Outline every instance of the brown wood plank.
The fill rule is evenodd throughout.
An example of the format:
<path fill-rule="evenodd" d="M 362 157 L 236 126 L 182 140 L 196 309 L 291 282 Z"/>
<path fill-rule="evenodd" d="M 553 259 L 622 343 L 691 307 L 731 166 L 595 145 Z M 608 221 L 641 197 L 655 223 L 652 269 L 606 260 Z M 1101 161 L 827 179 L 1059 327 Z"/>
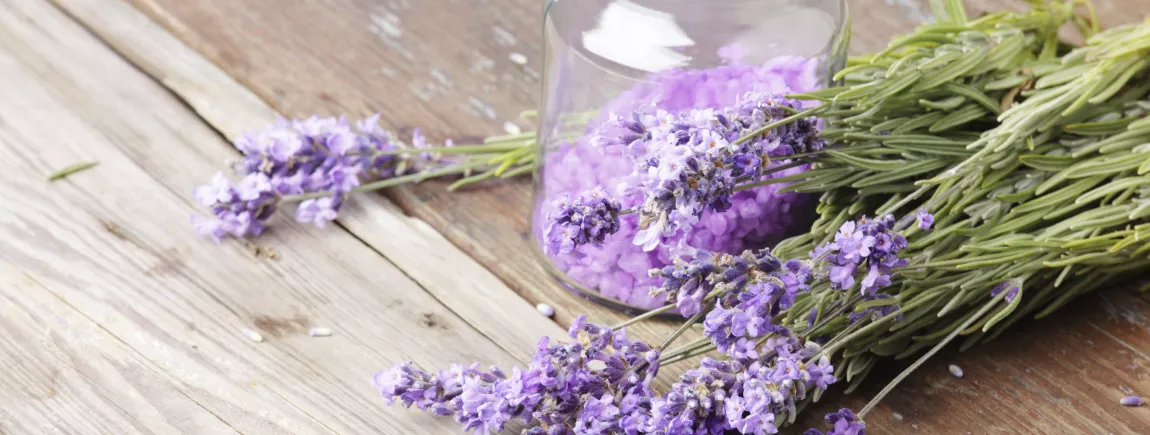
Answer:
<path fill-rule="evenodd" d="M 296 116 L 349 112 L 355 116 L 382 109 L 386 125 L 401 129 L 421 127 L 436 137 L 466 138 L 498 133 L 501 124 L 532 104 L 539 72 L 525 69 L 505 59 L 514 52 L 538 62 L 538 3 L 532 0 L 479 3 L 462 0 L 303 2 L 286 7 L 280 0 L 250 0 L 242 5 L 220 0 L 132 0 L 136 5 L 281 112 Z M 1137 409 L 1118 408 L 1115 388 L 1086 388 L 1090 385 L 1111 387 L 1116 379 L 1138 387 L 1141 373 L 1097 371 L 1070 386 L 1048 381 L 1036 372 L 1063 373 L 1047 354 L 1021 344 L 1040 341 L 1054 352 L 1079 352 L 1081 359 L 1062 360 L 1073 367 L 1114 366 L 1116 347 L 1110 354 L 1085 352 L 1063 339 L 1066 333 L 1085 333 L 1089 325 L 1069 323 L 1070 330 L 1025 328 L 971 355 L 993 355 L 1019 369 L 990 373 L 983 384 L 997 383 L 1017 398 L 1000 404 L 959 395 L 935 403 L 937 392 L 919 393 L 921 385 L 931 385 L 952 361 L 967 368 L 967 380 L 982 367 L 974 356 L 940 357 L 908 382 L 906 393 L 894 395 L 870 417 L 876 433 L 983 433 L 982 427 L 1002 432 L 1015 424 L 1050 433 L 1099 430 L 1139 431 L 1145 424 Z M 561 323 L 584 311 L 599 319 L 614 320 L 622 317 L 565 294 L 532 262 L 525 239 L 530 188 L 523 182 L 484 185 L 465 194 L 448 194 L 436 182 L 389 192 L 406 211 L 432 225 L 532 302 L 548 302 L 559 307 Z M 855 18 L 855 49 L 868 50 L 883 46 L 890 35 L 910 29 L 914 25 L 908 17 L 923 13 L 925 2 L 862 0 L 852 2 Z M 1136 8 L 1148 7 L 1134 0 L 1097 1 L 1105 23 L 1116 24 L 1141 17 Z M 1102 331 L 1128 343 L 1145 343 L 1145 331 L 1094 322 Z M 1091 404 L 1080 413 L 1050 402 L 1049 397 L 1078 397 Z M 972 12 L 1006 4 L 1000 0 L 972 2 Z M 1094 423 L 1093 411 L 1119 421 L 1113 427 Z M 865 394 L 834 401 L 860 407 Z M 654 340 L 662 326 L 644 330 L 640 335 Z M 186 99 L 196 94 L 173 89 Z M 1129 305 L 1133 309 L 1146 313 L 1145 306 Z M 901 422 L 892 417 L 895 411 L 904 416 Z M 1025 388 L 1026 382 L 1043 388 Z"/>
<path fill-rule="evenodd" d="M 442 433 L 457 430 L 454 422 L 383 405 L 369 382 L 375 372 L 406 358 L 434 368 L 465 360 L 508 366 L 534 347 L 536 335 L 561 331 L 540 317 L 523 301 L 488 310 L 489 323 L 465 321 L 451 306 L 479 295 L 465 292 L 443 302 L 366 244 L 339 228 L 321 233 L 285 220 L 258 242 L 279 252 L 279 260 L 258 257 L 238 241 L 216 245 L 189 231 L 188 216 L 199 209 L 188 196 L 189 189 L 236 152 L 184 104 L 45 0 L 0 0 L 0 76 L 6 80 L 0 114 L 0 286 L 0 359 L 8 373 L 0 379 L 0 433 L 420 433 Z M 55 182 L 44 180 L 54 170 L 83 160 L 98 160 L 99 166 Z M 307 337 L 309 326 L 324 326 L 336 331 L 330 338 Z M 239 332 L 244 328 L 260 329 L 267 340 L 256 344 Z M 137 37 L 150 40 L 165 36 L 137 28 Z M 473 301 L 476 308 L 492 301 Z"/>
<path fill-rule="evenodd" d="M 997 340 L 961 353 L 942 351 L 899 386 L 867 417 L 868 427 L 880 433 L 933 434 L 1150 434 L 1150 408 L 1121 407 L 1119 400 L 1128 394 L 1150 397 L 1150 303 L 1125 288 L 1087 296 L 1045 320 L 1020 323 Z M 888 362 L 873 373 L 867 385 L 849 396 L 832 395 L 807 411 L 804 424 L 818 426 L 822 415 L 845 406 L 858 410 L 910 361 Z M 963 369 L 963 378 L 953 377 L 947 368 L 952 363 Z"/>
<path fill-rule="evenodd" d="M 349 113 L 352 117 L 382 111 L 382 125 L 405 133 L 418 126 L 433 139 L 454 138 L 457 142 L 502 133 L 502 124 L 535 105 L 540 62 L 541 4 L 538 0 L 512 0 L 478 3 L 473 0 L 294 2 L 287 8 L 281 0 L 226 1 L 130 0 L 281 113 L 290 116 Z M 546 302 L 557 309 L 556 321 L 563 326 L 582 313 L 610 324 L 627 317 L 590 303 L 563 290 L 533 258 L 527 236 L 529 210 L 531 206 L 530 181 L 495 182 L 451 194 L 445 190 L 446 183 L 433 182 L 391 190 L 388 195 L 408 213 L 432 226 L 532 303 Z M 642 337 L 667 335 L 674 328 L 650 323 L 633 329 Z M 513 52 L 526 56 L 530 62 L 523 67 L 508 59 Z M 55 0 L 67 9 L 74 2 Z"/>
<path fill-rule="evenodd" d="M 539 331 L 562 332 L 543 316 L 492 316 L 501 312 L 530 312 L 533 306 L 510 290 L 498 278 L 453 245 L 421 220 L 408 218 L 390 201 L 380 196 L 363 196 L 361 201 L 353 201 L 338 223 L 383 255 L 460 316 L 497 342 L 519 352 L 532 352 Z M 281 115 L 229 76 L 181 43 L 127 3 L 90 0 L 57 0 L 59 5 L 80 19 L 104 40 L 136 65 L 180 97 L 221 134 L 233 139 L 252 126 L 261 126 Z M 443 273 L 445 267 L 453 273 Z M 152 35 L 141 39 L 140 34 Z"/>

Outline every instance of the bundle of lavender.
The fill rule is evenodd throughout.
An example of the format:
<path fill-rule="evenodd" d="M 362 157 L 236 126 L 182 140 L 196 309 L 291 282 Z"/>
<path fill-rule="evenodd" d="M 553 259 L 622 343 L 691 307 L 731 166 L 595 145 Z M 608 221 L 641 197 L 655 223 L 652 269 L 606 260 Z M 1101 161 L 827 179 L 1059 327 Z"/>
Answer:
<path fill-rule="evenodd" d="M 598 131 L 644 155 L 635 174 L 646 174 L 625 187 L 646 197 L 641 207 L 623 208 L 607 189 L 597 189 L 560 204 L 547 231 L 548 244 L 558 251 L 611 238 L 621 214 L 638 214 L 642 227 L 634 242 L 648 248 L 659 235 L 708 213 L 726 213 L 732 193 L 766 183 L 790 182 L 788 190 L 821 193 L 818 219 L 809 233 L 784 241 L 775 248 L 732 255 L 697 250 L 653 274 L 663 279 L 654 292 L 667 298 L 669 305 L 610 328 L 580 319 L 569 329 L 571 342 L 542 341 L 527 368 L 479 370 L 478 364 L 429 373 L 406 362 L 374 378 L 385 399 L 453 418 L 467 431 L 489 434 L 515 419 L 526 424 L 525 434 L 673 434 L 772 433 L 793 420 L 804 404 L 844 378 L 854 388 L 882 356 L 907 357 L 931 349 L 856 414 L 845 409 L 826 417 L 833 434 L 864 434 L 866 413 L 908 373 L 956 337 L 966 337 L 963 347 L 991 339 L 1026 315 L 1046 315 L 1078 295 L 1150 266 L 1150 161 L 1148 109 L 1150 105 L 1150 23 L 1098 31 L 1096 21 L 1073 13 L 1085 0 L 1034 2 L 1027 13 L 1003 12 L 968 20 L 960 0 L 936 1 L 938 21 L 897 40 L 884 51 L 855 59 L 840 75 L 846 85 L 790 98 L 822 100 L 823 104 L 797 113 L 785 98 L 751 94 L 730 110 L 616 117 Z M 674 334 L 657 344 L 631 340 L 623 328 L 672 309 L 690 316 Z M 665 392 L 651 386 L 661 368 L 706 354 Z M 1058 31 L 1071 22 L 1087 36 L 1087 44 L 1076 48 L 1058 41 Z M 766 177 L 781 166 L 813 164 L 810 171 L 781 178 Z M 685 330 L 701 320 L 705 337 L 672 347 Z M 811 123 L 810 117 L 820 117 L 826 125 L 821 137 L 795 123 Z"/>

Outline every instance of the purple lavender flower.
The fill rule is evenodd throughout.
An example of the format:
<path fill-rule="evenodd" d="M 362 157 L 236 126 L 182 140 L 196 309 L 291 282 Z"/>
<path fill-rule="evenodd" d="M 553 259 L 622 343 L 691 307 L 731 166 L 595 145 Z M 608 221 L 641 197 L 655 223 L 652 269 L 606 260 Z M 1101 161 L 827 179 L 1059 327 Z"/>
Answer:
<path fill-rule="evenodd" d="M 1011 281 L 1007 281 L 999 284 L 990 290 L 990 295 L 993 297 L 997 296 L 1005 290 L 1007 293 L 1004 298 L 1008 303 L 1013 301 L 1018 295 L 1020 291 L 1020 286 Z"/>
<path fill-rule="evenodd" d="M 694 259 L 690 263 L 677 258 L 671 266 L 649 271 L 650 275 L 663 279 L 661 286 L 651 291 L 653 295 L 663 295 L 668 302 L 674 301 L 683 315 L 690 316 L 700 312 L 702 302 L 705 296 L 715 290 L 720 290 L 733 294 L 742 291 L 750 281 L 750 273 L 771 273 L 780 270 L 782 264 L 768 249 L 756 251 L 746 251 L 738 256 L 697 251 Z"/>
<path fill-rule="evenodd" d="M 388 404 L 398 400 L 405 406 L 413 406 L 440 416 L 452 416 L 467 432 L 490 433 L 501 431 L 511 419 L 519 419 L 535 427 L 525 432 L 533 434 L 594 434 L 639 433 L 646 428 L 654 395 L 649 386 L 658 370 L 659 351 L 645 343 L 628 339 L 625 333 L 586 322 L 581 316 L 571 327 L 570 334 L 575 342 L 554 344 L 546 337 L 540 340 L 534 357 L 526 369 L 514 368 L 509 377 L 495 367 L 485 372 L 477 369 L 478 365 L 458 366 L 433 374 L 417 369 L 408 361 L 376 375 L 374 383 Z"/>
<path fill-rule="evenodd" d="M 918 227 L 923 230 L 930 230 L 934 222 L 934 217 L 924 209 L 919 209 L 916 216 L 916 219 Z"/>
<path fill-rule="evenodd" d="M 555 211 L 548 216 L 549 223 L 545 231 L 545 240 L 544 249 L 547 254 L 565 254 L 573 252 L 574 247 L 587 244 L 596 245 L 601 244 L 604 238 L 618 230 L 619 226 L 618 214 L 621 210 L 619 203 L 610 199 L 600 187 L 581 194 L 575 201 L 566 195 L 555 205 Z"/>
<path fill-rule="evenodd" d="M 652 251 L 631 244 L 639 230 L 637 214 L 628 214 L 621 217 L 619 231 L 599 246 L 576 247 L 576 253 L 550 255 L 556 267 L 572 279 L 608 297 L 639 307 L 652 308 L 659 306 L 664 298 L 647 294 L 647 289 L 658 285 L 660 279 L 648 276 L 648 270 L 670 265 L 675 257 L 689 254 L 689 247 L 735 255 L 746 249 L 767 246 L 808 222 L 815 199 L 809 195 L 777 192 L 784 184 L 773 184 L 735 193 L 730 198 L 731 206 L 726 213 L 706 213 L 693 226 L 673 235 L 659 237 Z M 602 109 L 604 113 L 628 114 L 658 98 L 658 107 L 670 113 L 686 112 L 694 108 L 720 108 L 733 105 L 748 91 L 778 94 L 813 91 L 819 87 L 818 60 L 785 55 L 760 65 L 733 64 L 704 70 L 676 70 L 655 74 L 623 93 Z M 574 196 L 599 185 L 613 187 L 630 182 L 635 163 L 625 145 L 592 144 L 598 126 L 605 118 L 591 121 L 594 128 L 570 143 L 562 143 L 541 162 L 541 200 L 533 220 L 536 237 L 542 244 L 545 239 L 542 234 L 552 202 L 566 193 Z M 624 209 L 638 209 L 645 199 L 638 196 L 617 196 Z M 778 177 L 800 173 L 806 167 L 798 167 L 768 175 Z"/>
<path fill-rule="evenodd" d="M 211 185 L 197 187 L 194 191 L 194 195 L 201 204 L 211 209 L 212 217 L 208 218 L 198 215 L 192 217 L 193 226 L 199 234 L 209 236 L 218 242 L 225 236 L 243 237 L 260 235 L 264 228 L 264 221 L 276 211 L 277 198 L 272 189 L 271 183 L 266 175 L 258 173 L 250 174 L 234 186 L 230 182 L 223 174 L 219 173 L 215 176 Z"/>
<path fill-rule="evenodd" d="M 296 216 L 297 221 L 304 223 L 312 223 L 318 227 L 323 228 L 327 222 L 333 221 L 337 217 L 339 208 L 341 207 L 343 200 L 342 196 L 334 196 L 315 199 L 311 199 L 301 202 L 297 209 Z"/>
<path fill-rule="evenodd" d="M 825 435 L 866 435 L 866 423 L 859 419 L 847 408 L 843 408 L 837 412 L 826 415 L 825 420 L 832 426 L 831 430 L 825 433 Z M 815 429 L 810 429 L 803 434 L 806 435 L 824 435 L 822 432 Z"/>
<path fill-rule="evenodd" d="M 842 224 L 833 242 L 816 247 L 810 254 L 810 258 L 829 263 L 828 278 L 834 288 L 846 290 L 852 288 L 856 282 L 856 275 L 860 266 L 864 266 L 867 272 L 861 281 L 861 292 L 865 295 L 873 295 L 880 289 L 891 285 L 891 273 L 893 269 L 905 265 L 905 261 L 897 257 L 898 253 L 908 245 L 904 236 L 893 232 L 895 221 L 893 215 L 887 215 L 871 220 L 863 218 L 858 221 L 849 221 Z"/>
<path fill-rule="evenodd" d="M 404 145 L 378 126 L 379 114 L 357 122 L 354 131 L 344 118 L 321 118 L 316 116 L 300 120 L 279 119 L 260 132 L 247 132 L 235 140 L 234 146 L 245 155 L 233 166 L 243 178 L 233 185 L 222 173 L 216 175 L 211 184 L 197 187 L 193 193 L 199 203 L 211 209 L 211 217 L 193 216 L 193 224 L 198 232 L 219 241 L 223 236 L 244 237 L 260 235 L 268 219 L 275 213 L 283 196 L 322 192 L 330 193 L 330 197 L 305 200 L 297 210 L 296 219 L 301 222 L 310 222 L 321 228 L 335 217 L 346 196 L 364 180 L 386 178 L 434 167 L 446 163 L 435 156 L 425 154 L 414 158 L 392 152 Z M 413 141 L 422 146 L 426 141 L 418 133 Z"/>
<path fill-rule="evenodd" d="M 772 158 L 783 161 L 787 155 L 819 150 L 826 145 L 814 120 L 805 119 L 761 133 L 741 144 L 735 142 L 772 122 L 785 118 L 798 103 L 770 95 L 750 93 L 745 95 L 733 106 L 722 109 L 698 108 L 675 115 L 651 105 L 644 106 L 627 116 L 613 115 L 592 134 L 597 138 L 591 142 L 602 147 L 623 146 L 623 154 L 634 161 L 633 173 L 620 185 L 619 194 L 625 196 L 641 196 L 645 199 L 639 210 L 639 230 L 633 242 L 647 251 L 654 250 L 663 238 L 693 227 L 705 211 L 726 212 L 732 205 L 731 198 L 738 184 L 761 180 Z"/>

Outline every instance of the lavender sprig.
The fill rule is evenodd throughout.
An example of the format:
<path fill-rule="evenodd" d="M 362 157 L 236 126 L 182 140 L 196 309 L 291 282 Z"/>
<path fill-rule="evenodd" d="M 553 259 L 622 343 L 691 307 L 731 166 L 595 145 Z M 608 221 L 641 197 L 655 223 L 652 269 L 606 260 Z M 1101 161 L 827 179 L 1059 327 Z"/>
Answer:
<path fill-rule="evenodd" d="M 544 250 L 548 255 L 572 253 L 577 245 L 600 245 L 605 237 L 618 231 L 619 227 L 618 216 L 622 208 L 617 201 L 612 200 L 602 188 L 598 188 L 583 193 L 577 198 L 573 199 L 567 194 L 556 203 L 554 211 L 547 216 L 548 224 L 544 231 Z"/>
<path fill-rule="evenodd" d="M 609 215 L 596 216 L 596 221 L 616 221 L 620 214 L 635 212 L 639 215 L 639 230 L 633 242 L 649 252 L 671 235 L 689 230 L 705 211 L 724 212 L 731 207 L 730 197 L 743 186 L 753 185 L 771 173 L 772 168 L 780 167 L 771 160 L 785 160 L 789 155 L 817 152 L 825 147 L 827 141 L 819 135 L 818 121 L 812 118 L 787 118 L 796 111 L 799 103 L 772 95 L 748 93 L 736 105 L 719 110 L 699 108 L 673 115 L 650 104 L 627 115 L 613 115 L 592 133 L 591 144 L 602 148 L 621 147 L 624 155 L 634 161 L 633 171 L 617 189 L 619 195 L 644 197 L 642 205 L 635 210 L 617 210 Z M 576 231 L 572 228 L 564 233 L 549 233 L 548 244 L 553 247 L 561 246 L 566 253 L 582 244 L 599 242 L 614 231 L 588 238 L 584 230 Z M 559 203 L 557 212 L 548 216 L 549 222 L 566 218 L 565 203 Z M 572 238 L 565 241 L 557 238 L 564 234 Z"/>
<path fill-rule="evenodd" d="M 403 151 L 430 149 L 424 136 L 417 129 L 413 134 L 411 147 L 400 142 L 390 133 L 378 127 L 378 114 L 355 123 L 354 129 L 345 118 L 327 118 L 313 117 L 302 120 L 279 119 L 262 131 L 245 133 L 233 143 L 244 155 L 234 166 L 242 178 L 234 184 L 221 173 L 217 174 L 211 184 L 197 187 L 193 193 L 200 204 L 211 209 L 211 217 L 193 216 L 193 223 L 197 231 L 218 241 L 224 236 L 243 237 L 259 235 L 283 202 L 300 200 L 295 219 L 321 227 L 335 219 L 347 196 L 367 180 L 387 179 L 438 168 L 455 163 L 454 159 L 440 157 L 440 153 Z M 449 140 L 444 146 L 453 146 Z"/>
<path fill-rule="evenodd" d="M 650 384 L 659 370 L 659 350 L 645 343 L 628 339 L 625 333 L 586 322 L 584 316 L 576 320 L 568 332 L 573 342 L 552 344 L 548 337 L 541 338 L 534 357 L 526 369 L 514 368 L 509 377 L 495 367 L 486 372 L 476 369 L 477 365 L 459 366 L 433 375 L 415 368 L 411 363 L 405 362 L 376 375 L 374 383 L 388 404 L 398 400 L 405 406 L 413 406 L 441 416 L 451 416 L 467 431 L 482 433 L 498 432 L 513 418 L 532 425 L 524 434 L 594 434 L 637 433 L 648 425 L 653 395 Z"/>
<path fill-rule="evenodd" d="M 850 410 L 845 407 L 836 412 L 825 415 L 826 422 L 832 426 L 832 429 L 824 434 L 824 433 L 816 429 L 808 429 L 803 435 L 865 435 L 866 424 Z"/>
<path fill-rule="evenodd" d="M 454 417 L 466 431 L 488 433 L 501 430 L 513 418 L 528 423 L 527 434 L 657 434 L 661 435 L 720 434 L 730 430 L 743 434 L 771 434 L 797 414 L 797 403 L 837 382 L 830 347 L 842 345 L 832 340 L 825 346 L 801 339 L 779 320 L 801 294 L 809 292 L 813 284 L 828 288 L 833 268 L 854 264 L 853 274 L 869 274 L 884 264 L 898 267 L 897 255 L 905 244 L 892 229 L 893 215 L 871 220 L 863 218 L 843 224 L 840 237 L 817 248 L 804 260 L 779 261 L 769 250 L 747 251 L 738 256 L 701 251 L 691 260 L 651 272 L 664 280 L 657 291 L 694 319 L 703 318 L 704 338 L 720 353 L 719 358 L 704 358 L 697 367 L 687 370 L 665 395 L 656 394 L 649 386 L 661 367 L 662 351 L 675 336 L 658 346 L 627 339 L 622 330 L 616 331 L 577 319 L 568 332 L 574 342 L 553 344 L 544 337 L 527 369 L 514 368 L 509 377 L 497 369 L 479 370 L 477 365 L 459 366 L 433 375 L 404 363 L 376 376 L 376 385 L 389 403 L 396 400 L 439 415 Z M 828 418 L 833 427 L 832 434 L 865 434 L 865 425 L 847 410 Z M 898 306 L 884 302 L 858 318 L 887 316 L 898 311 Z M 594 214 L 571 204 L 571 216 Z M 868 301 L 887 299 L 887 295 L 867 294 Z M 889 276 L 884 280 L 875 279 L 874 287 L 889 285 Z"/>

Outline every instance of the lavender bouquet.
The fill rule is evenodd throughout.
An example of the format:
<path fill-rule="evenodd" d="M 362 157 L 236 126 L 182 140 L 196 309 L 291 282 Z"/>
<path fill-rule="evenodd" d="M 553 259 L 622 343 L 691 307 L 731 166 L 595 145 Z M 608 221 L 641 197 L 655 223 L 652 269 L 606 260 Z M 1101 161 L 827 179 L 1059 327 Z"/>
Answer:
<path fill-rule="evenodd" d="M 769 183 L 792 183 L 783 190 L 819 193 L 819 218 L 808 233 L 781 242 L 774 248 L 733 255 L 683 247 L 674 263 L 650 272 L 662 282 L 652 292 L 668 301 L 665 306 L 610 328 L 577 320 L 566 344 L 544 339 L 526 369 L 480 371 L 476 365 L 429 373 L 406 363 L 379 374 L 374 382 L 386 399 L 454 418 L 467 431 L 490 434 L 517 420 L 528 434 L 671 434 L 774 433 L 830 386 L 845 379 L 853 390 L 882 356 L 907 357 L 930 349 L 856 414 L 846 409 L 827 416 L 831 434 L 865 433 L 865 416 L 903 377 L 952 340 L 964 335 L 963 348 L 993 338 L 1026 315 L 1046 315 L 1082 293 L 1150 266 L 1150 194 L 1147 111 L 1150 91 L 1150 24 L 1100 31 L 1073 11 L 1082 1 L 1035 2 L 1028 13 L 1003 12 L 969 20 L 959 0 L 940 2 L 939 21 L 893 42 L 887 50 L 856 59 L 839 76 L 846 85 L 790 97 L 821 100 L 824 104 L 800 110 L 783 97 L 750 94 L 733 107 L 711 112 L 640 110 L 607 121 L 595 141 L 625 145 L 642 162 L 622 192 L 642 196 L 641 206 L 626 207 L 606 189 L 592 189 L 558 203 L 545 233 L 549 250 L 561 254 L 601 243 L 616 234 L 621 217 L 637 215 L 640 231 L 631 240 L 647 249 L 708 213 L 729 213 L 731 194 Z M 658 344 L 629 340 L 624 327 L 672 309 L 690 316 L 676 332 Z M 675 362 L 691 365 L 666 392 L 654 391 L 652 379 Z M 1073 49 L 1059 42 L 1056 31 L 1069 22 L 1087 35 L 1087 45 Z M 812 170 L 777 178 L 766 177 L 783 166 L 810 164 Z M 674 346 L 685 331 L 701 321 L 704 337 Z M 827 125 L 820 135 L 809 130 L 814 116 Z"/>

